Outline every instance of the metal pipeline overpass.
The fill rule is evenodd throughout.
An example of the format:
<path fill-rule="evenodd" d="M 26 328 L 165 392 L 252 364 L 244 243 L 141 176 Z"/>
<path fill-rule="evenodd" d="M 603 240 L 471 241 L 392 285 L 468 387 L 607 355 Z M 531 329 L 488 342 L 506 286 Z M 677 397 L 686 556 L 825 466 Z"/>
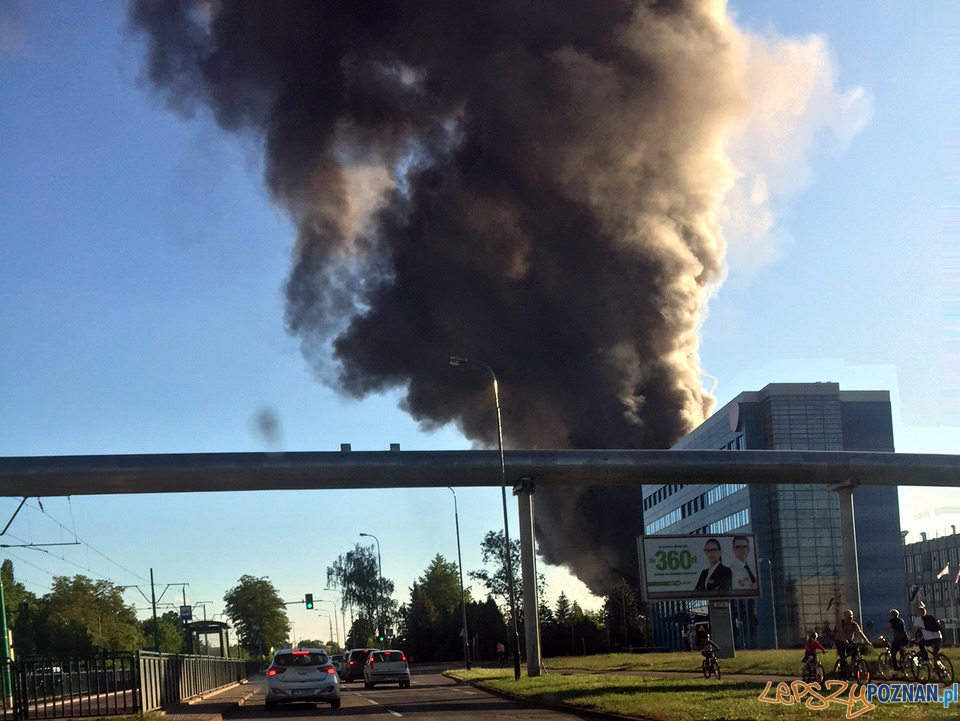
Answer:
<path fill-rule="evenodd" d="M 37 497 L 137 493 L 179 493 L 272 490 L 301 490 L 502 486 L 499 451 L 351 451 L 345 445 L 340 452 L 228 453 L 0 457 L 0 496 Z M 581 485 L 637 485 L 674 483 L 697 484 L 749 483 L 826 484 L 839 495 L 844 558 L 844 581 L 850 605 L 859 616 L 860 603 L 852 491 L 859 485 L 960 487 L 960 456 L 877 452 L 650 450 L 547 450 L 504 452 L 506 482 L 513 485 L 519 502 L 521 551 L 524 569 L 535 567 L 532 497 L 537 486 L 550 488 Z M 524 573 L 524 601 L 529 676 L 540 674 L 539 630 L 534 573 Z"/>

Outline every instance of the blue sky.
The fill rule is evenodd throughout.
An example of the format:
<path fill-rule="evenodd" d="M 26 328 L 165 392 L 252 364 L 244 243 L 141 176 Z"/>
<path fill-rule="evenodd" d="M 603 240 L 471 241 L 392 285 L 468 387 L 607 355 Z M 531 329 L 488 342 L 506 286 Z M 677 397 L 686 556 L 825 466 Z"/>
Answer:
<path fill-rule="evenodd" d="M 0 8 L 0 399 L 0 456 L 337 449 L 344 442 L 359 450 L 469 449 L 470 443 L 451 427 L 424 434 L 389 395 L 350 402 L 316 381 L 284 327 L 282 285 L 289 269 L 294 229 L 266 197 L 257 145 L 223 134 L 202 113 L 188 122 L 168 111 L 142 80 L 141 47 L 125 33 L 124 2 L 7 1 Z M 746 81 L 757 104 L 774 99 L 729 146 L 743 175 L 729 197 L 727 280 L 714 291 L 701 330 L 701 363 L 719 404 L 771 382 L 838 381 L 843 389 L 890 389 L 898 451 L 956 453 L 960 364 L 948 301 L 959 293 L 949 258 L 960 250 L 956 219 L 960 203 L 960 1 L 878 3 L 863 1 L 814 6 L 807 3 L 731 2 L 727 9 L 755 58 L 767 58 L 778 74 L 750 73 Z M 147 589 L 151 567 L 163 602 L 188 601 L 209 618 L 222 612 L 222 596 L 244 573 L 270 577 L 285 599 L 336 597 L 323 591 L 326 566 L 369 532 L 380 539 L 384 574 L 396 582 L 399 600 L 436 553 L 456 559 L 452 493 L 436 490 L 85 497 L 31 501 L 10 527 L 10 543 L 83 542 L 75 546 L 3 549 L 30 590 L 44 594 L 52 576 L 81 573 Z M 465 568 L 478 569 L 482 534 L 503 525 L 497 489 L 457 490 Z M 959 521 L 957 492 L 921 490 L 902 494 L 902 523 L 938 532 Z M 563 590 L 594 609 L 599 604 L 560 569 L 547 569 L 550 599 Z M 296 637 L 328 637 L 326 616 L 291 610 Z M 308 555 L 284 546 L 284 528 L 313 527 L 317 541 Z M 256 418 L 265 409 L 280 419 L 279 434 L 271 440 L 257 431 Z M 4 524 L 19 500 L 0 499 Z M 132 589 L 127 600 L 143 609 L 145 599 Z"/>

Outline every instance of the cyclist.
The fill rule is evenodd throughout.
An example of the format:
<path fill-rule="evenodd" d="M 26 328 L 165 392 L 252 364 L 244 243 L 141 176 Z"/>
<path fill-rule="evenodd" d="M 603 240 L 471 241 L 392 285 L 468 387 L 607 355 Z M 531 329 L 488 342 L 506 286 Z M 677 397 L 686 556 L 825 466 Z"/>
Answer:
<path fill-rule="evenodd" d="M 914 621 L 914 633 L 920 644 L 918 655 L 923 662 L 928 662 L 927 646 L 931 648 L 935 657 L 939 654 L 942 641 L 942 633 L 940 629 L 940 621 L 927 613 L 925 604 L 921 601 L 917 607 L 917 615 Z"/>
<path fill-rule="evenodd" d="M 826 648 L 818 641 L 818 634 L 814 631 L 810 631 L 808 634 L 804 649 L 804 655 L 802 660 L 802 664 L 805 664 L 809 661 L 815 661 L 817 651 L 826 652 Z"/>
<path fill-rule="evenodd" d="M 869 640 L 863 632 L 860 626 L 854 619 L 854 615 L 852 609 L 846 609 L 843 613 L 841 618 L 834 627 L 834 639 L 838 654 L 841 669 L 846 673 L 847 667 L 847 655 L 855 645 L 855 640 L 859 635 L 865 642 L 869 644 Z"/>
<path fill-rule="evenodd" d="M 720 647 L 712 641 L 710 634 L 707 634 L 701 646 L 700 651 L 704 658 L 704 661 L 715 660 L 714 650 L 720 650 Z"/>
<path fill-rule="evenodd" d="M 904 622 L 897 609 L 891 609 L 889 613 L 890 618 L 885 632 L 885 636 L 890 639 L 889 645 L 893 669 L 900 672 L 902 662 L 903 650 L 909 641 L 906 631 Z"/>

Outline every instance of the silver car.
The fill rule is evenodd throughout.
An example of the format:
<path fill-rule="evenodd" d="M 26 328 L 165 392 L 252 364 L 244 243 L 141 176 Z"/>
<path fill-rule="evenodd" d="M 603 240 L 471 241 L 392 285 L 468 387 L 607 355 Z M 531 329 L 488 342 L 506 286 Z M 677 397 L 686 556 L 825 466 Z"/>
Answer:
<path fill-rule="evenodd" d="M 364 684 L 366 688 L 373 688 L 376 684 L 389 683 L 398 683 L 400 688 L 410 687 L 410 673 L 406 655 L 400 650 L 372 650 L 363 669 Z"/>
<path fill-rule="evenodd" d="M 281 649 L 276 652 L 270 665 L 267 670 L 267 685 L 265 705 L 268 710 L 275 708 L 278 703 L 304 702 L 308 703 L 325 702 L 329 703 L 333 709 L 341 706 L 340 683 L 337 671 L 324 650 L 312 648 L 302 649 Z"/>

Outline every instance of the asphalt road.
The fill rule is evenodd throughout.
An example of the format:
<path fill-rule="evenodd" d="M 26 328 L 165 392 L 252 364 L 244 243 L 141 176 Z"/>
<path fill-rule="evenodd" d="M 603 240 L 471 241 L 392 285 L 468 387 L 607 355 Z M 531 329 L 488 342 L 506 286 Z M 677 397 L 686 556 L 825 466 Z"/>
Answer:
<path fill-rule="evenodd" d="M 583 718 L 577 715 L 526 705 L 462 684 L 436 673 L 413 673 L 410 688 L 401 689 L 394 685 L 365 689 L 362 682 L 341 683 L 342 706 L 338 709 L 332 709 L 326 704 L 287 704 L 269 712 L 265 710 L 263 689 L 259 689 L 239 708 L 230 714 L 230 719 L 253 719 L 264 721 L 268 719 L 299 720 L 345 717 L 370 719 L 374 721 L 401 718 L 417 721 L 570 721 Z"/>

